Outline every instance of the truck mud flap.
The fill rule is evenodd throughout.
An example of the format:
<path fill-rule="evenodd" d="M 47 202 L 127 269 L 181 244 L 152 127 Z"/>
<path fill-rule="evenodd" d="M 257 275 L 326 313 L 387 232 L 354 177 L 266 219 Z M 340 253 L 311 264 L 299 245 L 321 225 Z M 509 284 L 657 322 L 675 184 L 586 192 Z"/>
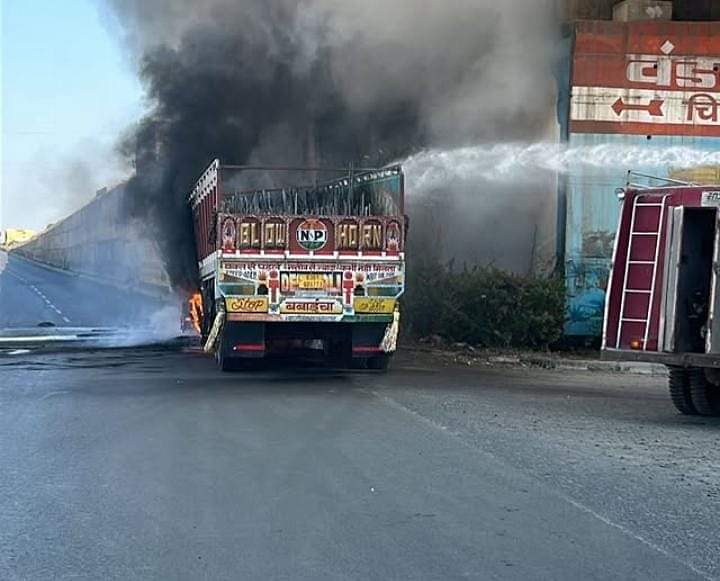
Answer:
<path fill-rule="evenodd" d="M 240 323 L 236 322 L 226 321 L 223 329 L 221 346 L 225 357 L 230 358 L 261 358 L 265 356 L 266 349 L 265 338 L 265 323 L 247 322 Z"/>
<path fill-rule="evenodd" d="M 218 336 L 219 336 L 225 320 L 225 312 L 222 311 L 217 313 L 206 342 L 203 349 L 206 353 L 210 353 L 214 352 L 217 344 Z"/>
<path fill-rule="evenodd" d="M 386 337 L 386 333 L 389 325 L 385 323 L 357 323 L 352 326 L 352 343 L 351 352 L 353 358 L 365 358 L 378 356 L 386 353 L 383 347 L 383 342 Z"/>

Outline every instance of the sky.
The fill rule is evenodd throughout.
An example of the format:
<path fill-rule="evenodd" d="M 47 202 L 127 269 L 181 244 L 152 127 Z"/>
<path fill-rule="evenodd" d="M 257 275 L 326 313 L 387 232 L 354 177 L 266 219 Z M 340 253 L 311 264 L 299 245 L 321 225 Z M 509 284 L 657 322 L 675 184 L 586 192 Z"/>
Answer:
<path fill-rule="evenodd" d="M 141 116 L 144 107 L 142 88 L 134 72 L 131 60 L 123 53 L 122 44 L 102 16 L 94 0 L 0 0 L 2 130 L 0 192 L 0 228 L 21 227 L 40 229 L 65 216 L 91 199 L 99 188 L 116 184 L 128 174 L 129 168 L 114 152 L 118 138 L 127 127 Z"/>

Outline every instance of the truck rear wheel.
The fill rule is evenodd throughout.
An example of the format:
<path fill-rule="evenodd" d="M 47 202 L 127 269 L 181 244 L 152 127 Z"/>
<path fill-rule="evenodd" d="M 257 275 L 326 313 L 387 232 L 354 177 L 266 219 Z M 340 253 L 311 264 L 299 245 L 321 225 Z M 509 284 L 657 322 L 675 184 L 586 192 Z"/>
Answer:
<path fill-rule="evenodd" d="M 688 370 L 689 376 L 689 383 L 692 403 L 694 407 L 700 415 L 709 416 L 715 416 L 720 415 L 720 388 L 707 380 L 704 369 L 700 368 L 693 368 Z"/>
<path fill-rule="evenodd" d="M 203 314 L 201 324 L 201 343 L 203 347 L 206 343 L 214 322 L 215 316 L 215 302 L 212 293 L 214 287 L 204 284 L 201 291 L 202 303 L 202 312 Z"/>
<path fill-rule="evenodd" d="M 225 356 L 225 347 L 222 341 L 216 346 L 215 356 L 216 362 L 220 370 L 224 372 L 232 371 L 236 369 L 235 360 L 232 359 Z"/>
<path fill-rule="evenodd" d="M 693 404 L 689 382 L 689 370 L 682 367 L 669 366 L 668 369 L 668 382 L 671 399 L 673 404 L 680 413 L 687 415 L 696 415 L 698 412 Z"/>
<path fill-rule="evenodd" d="M 324 342 L 325 358 L 328 366 L 338 368 L 346 368 L 349 366 L 350 352 L 350 346 L 347 339 L 329 339 Z"/>
<path fill-rule="evenodd" d="M 229 349 L 228 337 L 225 329 L 223 329 L 217 340 L 215 355 L 216 362 L 219 369 L 223 372 L 237 371 L 241 367 L 240 362 L 238 359 L 226 356 Z"/>
<path fill-rule="evenodd" d="M 390 355 L 386 354 L 382 354 L 368 358 L 367 363 L 367 368 L 373 370 L 386 371 L 388 368 L 390 360 Z"/>

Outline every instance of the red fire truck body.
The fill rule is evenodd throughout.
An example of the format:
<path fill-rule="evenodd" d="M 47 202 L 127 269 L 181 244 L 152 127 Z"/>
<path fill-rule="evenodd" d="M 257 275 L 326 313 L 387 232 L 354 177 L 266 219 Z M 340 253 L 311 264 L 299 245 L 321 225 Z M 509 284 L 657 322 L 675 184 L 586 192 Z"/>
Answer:
<path fill-rule="evenodd" d="M 718 415 L 720 411 L 720 265 L 720 231 L 719 225 L 720 186 L 698 186 L 667 181 L 668 186 L 647 188 L 631 185 L 621 193 L 622 203 L 607 294 L 603 338 L 603 356 L 607 359 L 644 361 L 667 364 L 671 399 L 680 412 L 687 414 Z"/>

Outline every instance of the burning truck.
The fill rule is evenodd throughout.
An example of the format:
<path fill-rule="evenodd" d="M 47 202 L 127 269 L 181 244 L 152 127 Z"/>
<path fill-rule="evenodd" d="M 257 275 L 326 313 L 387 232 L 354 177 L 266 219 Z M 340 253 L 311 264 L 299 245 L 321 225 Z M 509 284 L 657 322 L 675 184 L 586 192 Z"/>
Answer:
<path fill-rule="evenodd" d="M 603 336 L 603 355 L 607 359 L 657 362 L 667 365 L 670 396 L 675 407 L 683 414 L 720 415 L 720 186 L 703 186 L 663 179 L 660 187 L 644 187 L 629 180 L 627 188 L 619 192 L 622 204 L 608 289 Z M 658 178 L 640 175 L 652 182 Z"/>
<path fill-rule="evenodd" d="M 282 168 L 223 165 L 215 159 L 201 176 L 188 199 L 192 209 L 201 287 L 191 306 L 206 352 L 214 352 L 218 365 L 224 371 L 238 367 L 244 360 L 258 358 L 293 345 L 321 347 L 333 365 L 385 369 L 395 350 L 399 325 L 399 297 L 404 293 L 406 220 L 404 213 L 404 177 L 400 166 L 375 169 Z"/>

